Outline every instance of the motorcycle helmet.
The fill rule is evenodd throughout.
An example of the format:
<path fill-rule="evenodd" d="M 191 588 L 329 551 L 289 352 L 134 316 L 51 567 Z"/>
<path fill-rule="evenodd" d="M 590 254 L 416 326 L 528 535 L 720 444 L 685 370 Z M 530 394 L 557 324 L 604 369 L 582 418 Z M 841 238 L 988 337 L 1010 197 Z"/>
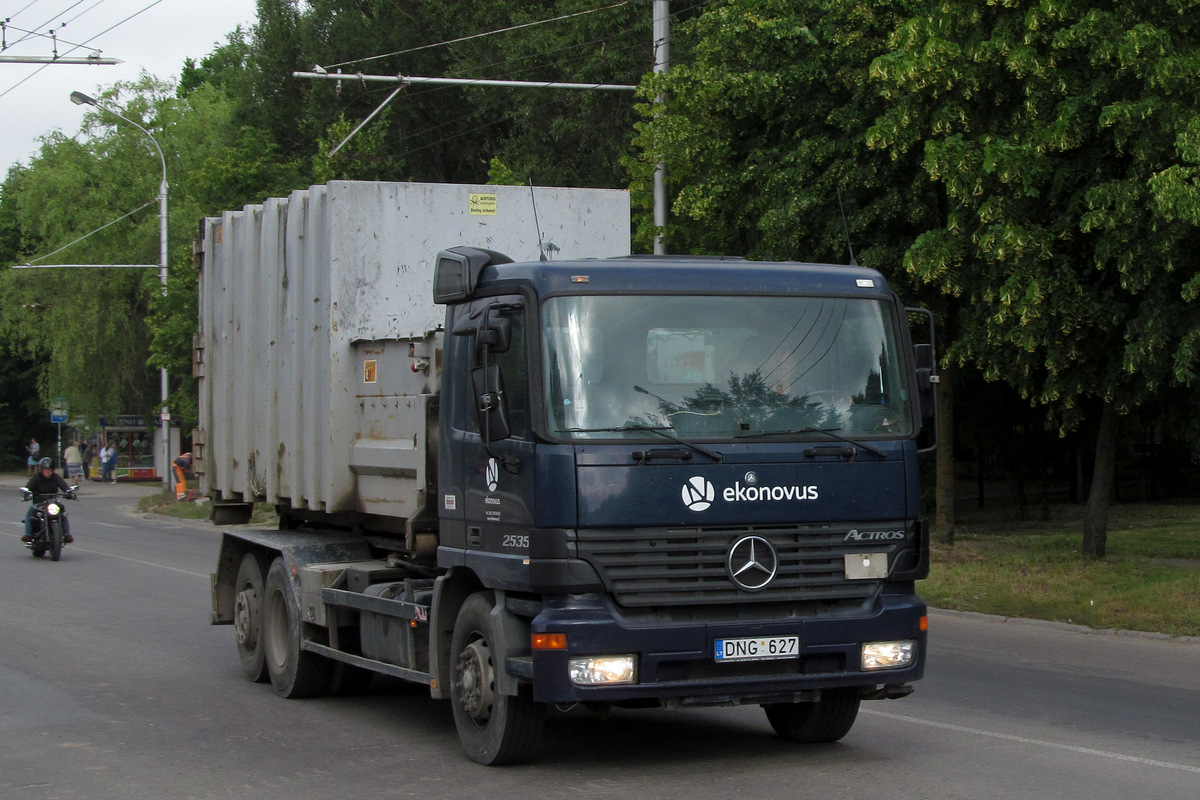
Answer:
<path fill-rule="evenodd" d="M 52 469 L 52 460 L 48 457 L 43 457 L 39 462 L 39 469 Z"/>

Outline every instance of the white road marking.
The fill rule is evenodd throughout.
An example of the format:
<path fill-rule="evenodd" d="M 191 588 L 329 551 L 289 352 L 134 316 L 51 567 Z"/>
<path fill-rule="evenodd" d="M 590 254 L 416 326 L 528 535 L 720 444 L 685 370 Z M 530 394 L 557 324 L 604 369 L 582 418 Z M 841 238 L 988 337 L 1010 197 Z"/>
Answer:
<path fill-rule="evenodd" d="M 131 563 L 159 568 L 170 571 L 201 578 L 208 580 L 210 577 L 210 573 L 198 573 L 162 564 L 111 554 L 82 547 L 76 544 L 68 545 L 70 549 L 63 552 L 69 552 L 73 551 L 111 558 Z M 2 534 L 16 538 L 20 537 L 15 534 Z"/>
<path fill-rule="evenodd" d="M 1090 748 L 971 728 L 885 712 L 864 709 L 862 713 L 884 718 L 926 726 L 954 732 L 980 736 L 1046 748 L 1052 748 L 1071 752 L 1144 765 L 1178 770 L 1200 775 L 1200 767 L 1180 764 Z"/>

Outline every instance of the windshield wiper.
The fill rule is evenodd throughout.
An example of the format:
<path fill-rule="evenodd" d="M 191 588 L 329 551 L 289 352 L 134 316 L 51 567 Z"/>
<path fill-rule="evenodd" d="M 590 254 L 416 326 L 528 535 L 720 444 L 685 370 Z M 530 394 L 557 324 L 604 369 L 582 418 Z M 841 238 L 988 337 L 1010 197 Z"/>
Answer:
<path fill-rule="evenodd" d="M 837 428 L 827 429 L 823 428 L 807 427 L 809 428 L 769 431 L 764 431 L 753 433 L 736 434 L 735 438 L 759 438 L 771 436 L 819 433 L 870 452 L 880 458 L 887 459 L 886 453 L 870 445 L 840 435 Z"/>
<path fill-rule="evenodd" d="M 710 458 L 716 462 L 722 462 L 724 457 L 721 453 L 701 446 L 685 440 L 669 432 L 669 428 L 640 425 L 630 425 L 630 426 L 599 428 L 568 428 L 563 431 L 567 433 L 593 433 L 648 432 L 656 434 L 676 443 L 680 444 Z"/>

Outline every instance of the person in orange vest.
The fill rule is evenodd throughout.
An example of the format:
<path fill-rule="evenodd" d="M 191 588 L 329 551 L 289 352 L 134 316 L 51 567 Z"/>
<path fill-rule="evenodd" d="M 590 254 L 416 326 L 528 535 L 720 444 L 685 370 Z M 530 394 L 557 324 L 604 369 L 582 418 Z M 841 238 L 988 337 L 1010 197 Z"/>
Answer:
<path fill-rule="evenodd" d="M 192 454 L 186 451 L 174 460 L 174 470 L 176 478 L 176 490 L 177 500 L 182 500 L 186 498 L 188 492 L 186 482 L 186 475 L 192 471 Z"/>

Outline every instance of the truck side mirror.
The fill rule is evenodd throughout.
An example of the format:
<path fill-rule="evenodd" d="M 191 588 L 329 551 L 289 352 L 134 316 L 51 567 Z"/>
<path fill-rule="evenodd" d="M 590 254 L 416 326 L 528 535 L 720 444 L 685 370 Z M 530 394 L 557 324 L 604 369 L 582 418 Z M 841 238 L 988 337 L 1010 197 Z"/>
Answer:
<path fill-rule="evenodd" d="M 917 398 L 922 426 L 922 436 L 923 444 L 919 442 L 918 452 L 930 452 L 937 448 L 937 385 L 939 381 L 936 360 L 933 314 L 926 309 L 906 308 L 907 313 L 923 317 L 927 330 L 928 343 L 913 344 L 914 371 L 916 382 Z"/>
<path fill-rule="evenodd" d="M 915 344 L 914 349 L 915 372 L 917 380 L 922 420 L 930 421 L 935 417 L 936 401 L 936 386 L 938 382 L 934 360 L 933 344 Z"/>
<path fill-rule="evenodd" d="M 512 259 L 501 253 L 483 248 L 465 247 L 456 247 L 441 251 L 436 256 L 433 286 L 433 299 L 435 304 L 447 304 L 460 302 L 472 298 L 480 272 L 487 266 L 506 263 L 512 263 Z"/>
<path fill-rule="evenodd" d="M 476 353 L 480 363 L 484 363 L 481 357 L 482 348 L 486 347 L 491 354 L 507 353 L 511 345 L 512 331 L 512 320 L 502 313 L 490 313 L 498 309 L 502 312 L 508 309 L 508 306 L 495 306 L 484 310 L 483 316 L 462 316 L 455 324 L 451 333 L 456 336 L 476 336 Z"/>
<path fill-rule="evenodd" d="M 486 366 L 476 367 L 471 370 L 472 387 L 476 401 L 476 413 L 477 425 L 486 446 L 493 442 L 511 438 L 507 398 L 503 384 L 503 377 L 498 365 L 490 364 Z"/>
<path fill-rule="evenodd" d="M 511 343 L 511 332 L 512 326 L 510 318 L 497 315 L 488 315 L 487 327 L 479 329 L 477 336 L 477 346 L 487 346 L 491 353 L 504 353 L 508 351 Z"/>

